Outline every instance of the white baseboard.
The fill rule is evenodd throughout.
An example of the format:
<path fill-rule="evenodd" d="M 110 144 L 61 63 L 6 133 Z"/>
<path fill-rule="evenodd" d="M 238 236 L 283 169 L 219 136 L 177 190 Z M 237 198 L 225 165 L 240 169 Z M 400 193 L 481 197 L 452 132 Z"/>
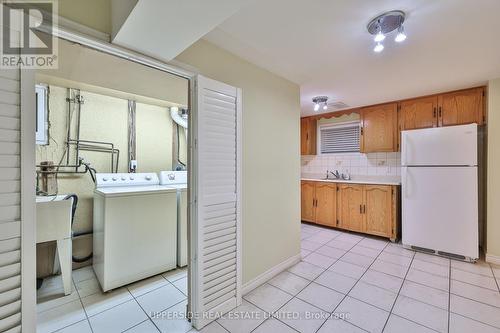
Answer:
<path fill-rule="evenodd" d="M 500 265 L 500 256 L 493 255 L 489 254 L 486 254 L 486 262 L 493 264 Z"/>
<path fill-rule="evenodd" d="M 268 270 L 250 281 L 244 284 L 242 288 L 242 294 L 244 295 L 251 291 L 257 287 L 265 283 L 280 273 L 299 262 L 300 262 L 301 258 L 301 253 L 291 257 L 277 265 Z"/>

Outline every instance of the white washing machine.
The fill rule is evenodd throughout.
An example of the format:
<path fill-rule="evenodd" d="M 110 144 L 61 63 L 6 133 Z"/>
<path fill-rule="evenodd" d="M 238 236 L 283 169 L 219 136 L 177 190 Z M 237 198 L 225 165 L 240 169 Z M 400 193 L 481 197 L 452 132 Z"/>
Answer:
<path fill-rule="evenodd" d="M 186 266 L 188 263 L 188 241 L 187 218 L 187 171 L 162 171 L 160 174 L 160 184 L 162 185 L 171 187 L 177 189 L 177 266 L 182 267 Z"/>
<path fill-rule="evenodd" d="M 171 187 L 159 185 L 159 179 L 157 173 L 136 173 L 128 174 L 118 173 L 116 174 L 96 174 L 96 181 L 97 185 L 94 194 L 93 251 L 93 267 L 103 291 L 107 291 L 175 268 L 177 263 L 177 190 Z"/>

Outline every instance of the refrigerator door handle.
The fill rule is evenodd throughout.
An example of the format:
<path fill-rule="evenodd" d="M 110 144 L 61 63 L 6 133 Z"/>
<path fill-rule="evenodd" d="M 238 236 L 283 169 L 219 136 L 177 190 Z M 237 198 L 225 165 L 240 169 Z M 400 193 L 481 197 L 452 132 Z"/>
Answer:
<path fill-rule="evenodd" d="M 409 176 L 408 178 L 409 169 L 407 168 L 403 168 L 402 173 L 402 182 L 404 186 L 404 197 L 407 198 L 409 197 Z"/>
<path fill-rule="evenodd" d="M 411 146 L 409 137 L 407 134 L 405 137 L 403 149 L 404 153 L 402 157 L 402 164 L 404 165 L 408 165 L 408 161 L 409 151 Z"/>

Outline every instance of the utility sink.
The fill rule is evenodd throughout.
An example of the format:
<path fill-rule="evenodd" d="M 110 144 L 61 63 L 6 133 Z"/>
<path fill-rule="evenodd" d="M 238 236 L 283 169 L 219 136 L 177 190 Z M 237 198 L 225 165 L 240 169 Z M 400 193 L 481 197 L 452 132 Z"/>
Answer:
<path fill-rule="evenodd" d="M 36 196 L 36 219 L 37 243 L 41 243 L 51 241 L 57 241 L 57 251 L 58 255 L 55 257 L 54 272 L 57 272 L 60 266 L 65 295 L 71 294 L 72 249 L 71 227 L 72 215 L 72 209 L 73 199 L 65 200 L 66 195 L 59 195 L 55 196 Z"/>

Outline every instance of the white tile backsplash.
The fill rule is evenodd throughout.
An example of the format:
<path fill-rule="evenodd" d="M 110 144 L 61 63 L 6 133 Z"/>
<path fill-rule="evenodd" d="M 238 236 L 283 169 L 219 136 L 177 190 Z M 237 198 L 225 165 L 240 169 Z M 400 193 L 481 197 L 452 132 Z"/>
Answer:
<path fill-rule="evenodd" d="M 326 170 L 337 170 L 342 173 L 348 173 L 357 176 L 373 175 L 386 176 L 400 176 L 401 158 L 399 151 L 390 153 L 372 153 L 366 154 L 358 153 L 336 154 L 320 154 L 313 156 L 302 156 L 301 161 L 301 172 L 304 174 L 326 174 Z"/>

